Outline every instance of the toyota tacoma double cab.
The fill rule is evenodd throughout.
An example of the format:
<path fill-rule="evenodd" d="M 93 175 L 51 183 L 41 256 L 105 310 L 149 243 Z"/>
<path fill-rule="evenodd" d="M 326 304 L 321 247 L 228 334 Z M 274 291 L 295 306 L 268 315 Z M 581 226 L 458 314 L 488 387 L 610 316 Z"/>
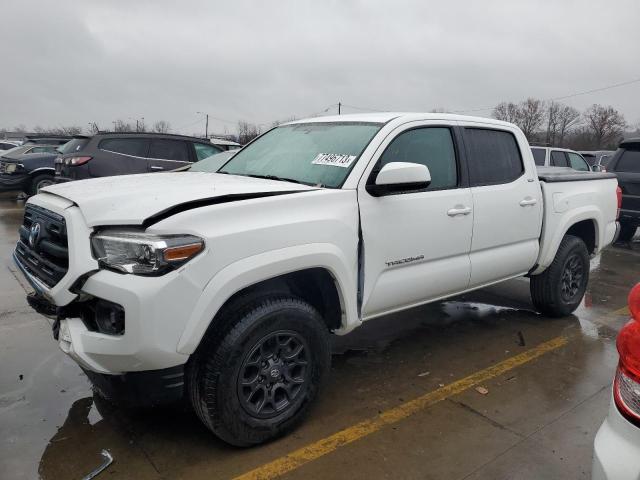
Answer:
<path fill-rule="evenodd" d="M 328 374 L 331 356 L 329 334 L 344 335 L 371 319 L 520 276 L 529 276 L 534 307 L 547 316 L 569 315 L 581 302 L 589 277 L 589 259 L 615 240 L 619 199 L 614 175 L 557 168 L 537 170 L 526 136 L 512 123 L 456 115 L 379 113 L 318 118 L 287 123 L 267 131 L 213 171 L 172 172 L 84 180 L 46 187 L 28 201 L 13 259 L 35 290 L 27 299 L 32 307 L 53 319 L 53 332 L 61 349 L 81 366 L 100 394 L 115 401 L 156 404 L 186 398 L 205 425 L 224 441 L 241 446 L 258 444 L 289 431 L 304 417 Z"/>

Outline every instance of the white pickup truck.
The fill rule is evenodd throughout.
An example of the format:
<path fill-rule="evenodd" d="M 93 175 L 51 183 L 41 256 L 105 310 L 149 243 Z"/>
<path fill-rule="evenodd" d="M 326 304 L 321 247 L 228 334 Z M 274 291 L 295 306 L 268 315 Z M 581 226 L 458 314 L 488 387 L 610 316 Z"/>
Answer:
<path fill-rule="evenodd" d="M 289 430 L 304 417 L 330 367 L 329 333 L 345 334 L 370 319 L 528 274 L 533 303 L 543 315 L 568 315 L 580 304 L 589 278 L 589 258 L 614 241 L 620 199 L 615 176 L 559 169 L 538 172 L 527 141 L 517 126 L 499 121 L 453 115 L 380 113 L 317 118 L 289 123 L 272 129 L 242 149 L 216 172 L 182 172 L 100 178 L 47 187 L 28 201 L 13 259 L 36 291 L 27 298 L 36 310 L 54 318 L 54 338 L 84 370 L 101 394 L 118 401 L 159 403 L 187 397 L 206 426 L 225 441 L 237 445 L 255 445 Z"/>

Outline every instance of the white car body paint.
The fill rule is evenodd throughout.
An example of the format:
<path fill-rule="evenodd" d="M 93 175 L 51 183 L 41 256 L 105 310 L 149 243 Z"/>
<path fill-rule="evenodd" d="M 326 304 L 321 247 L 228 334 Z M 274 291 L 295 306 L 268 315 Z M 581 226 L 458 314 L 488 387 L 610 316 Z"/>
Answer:
<path fill-rule="evenodd" d="M 299 122 L 379 122 L 384 123 L 352 167 L 341 189 L 329 189 L 284 182 L 210 173 L 170 173 L 123 176 L 73 182 L 48 187 L 28 202 L 62 215 L 67 223 L 70 256 L 68 274 L 53 288 L 42 287 L 42 293 L 58 306 L 68 305 L 79 295 L 69 290 L 82 275 L 89 274 L 81 292 L 123 305 L 126 315 L 125 335 L 112 336 L 89 331 L 79 319 L 63 320 L 72 342 L 61 342 L 62 348 L 85 368 L 102 373 L 118 373 L 166 368 L 186 363 L 220 308 L 233 294 L 267 279 L 312 267 L 328 270 L 338 291 L 342 320 L 335 333 L 346 334 L 368 319 L 457 294 L 525 274 L 535 267 L 538 274 L 551 263 L 563 235 L 578 220 L 593 220 L 597 226 L 596 253 L 612 241 L 616 230 L 616 179 L 548 183 L 539 182 L 528 143 L 519 128 L 501 121 L 443 114 L 409 114 L 383 113 L 316 118 Z M 387 145 L 399 134 L 417 126 L 472 126 L 510 131 L 516 137 L 524 165 L 523 174 L 512 183 L 377 197 L 371 196 L 365 188 L 370 172 Z M 205 251 L 178 269 L 159 277 L 145 277 L 100 270 L 91 252 L 90 236 L 96 229 L 117 225 L 145 226 L 148 233 L 197 235 L 205 240 Z M 360 231 L 365 246 L 362 260 L 358 254 Z M 358 292 L 360 270 L 364 273 L 360 306 Z M 147 220 L 170 210 L 152 223 Z M 197 203 L 207 199 L 214 203 Z"/>
<path fill-rule="evenodd" d="M 612 398 L 610 403 L 609 414 L 600 428 L 595 438 L 594 445 L 594 454 L 592 468 L 592 480 L 640 480 L 640 428 L 632 424 L 620 414 Z"/>

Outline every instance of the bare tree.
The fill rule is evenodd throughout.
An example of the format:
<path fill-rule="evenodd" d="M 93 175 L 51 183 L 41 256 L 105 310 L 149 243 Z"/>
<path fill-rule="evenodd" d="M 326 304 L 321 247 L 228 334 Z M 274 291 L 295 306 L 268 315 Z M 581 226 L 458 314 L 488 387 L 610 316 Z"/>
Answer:
<path fill-rule="evenodd" d="M 160 120 L 155 122 L 152 129 L 153 132 L 162 133 L 168 133 L 172 130 L 171 129 L 170 123 L 164 120 Z"/>
<path fill-rule="evenodd" d="M 82 132 L 82 128 L 78 126 L 68 126 L 52 127 L 48 127 L 44 128 L 40 126 L 36 126 L 33 130 L 35 133 L 43 135 L 56 135 L 67 136 L 80 134 Z"/>
<path fill-rule="evenodd" d="M 117 119 L 117 120 L 113 122 L 113 131 L 116 132 L 133 132 L 135 131 L 135 127 L 134 127 L 130 124 L 120 119 Z"/>
<path fill-rule="evenodd" d="M 260 135 L 261 131 L 260 127 L 254 124 L 251 124 L 245 121 L 239 121 L 238 124 L 238 143 L 244 145 Z"/>
<path fill-rule="evenodd" d="M 625 117 L 612 107 L 593 104 L 584 114 L 586 125 L 591 138 L 592 146 L 597 149 L 601 149 L 615 146 L 615 145 L 622 135 L 626 124 Z"/>
<path fill-rule="evenodd" d="M 580 119 L 580 115 L 579 111 L 572 107 L 552 101 L 547 108 L 546 113 L 547 122 L 546 137 L 546 143 L 550 146 L 563 146 L 566 136 L 570 130 L 579 124 Z"/>
<path fill-rule="evenodd" d="M 544 102 L 537 99 L 529 98 L 519 105 L 520 115 L 520 121 L 516 123 L 520 128 L 529 140 L 533 139 L 534 134 L 538 132 L 543 123 L 545 111 L 544 106 Z"/>
<path fill-rule="evenodd" d="M 518 105 L 510 102 L 502 102 L 495 107 L 493 111 L 493 117 L 499 120 L 517 124 L 520 122 L 521 116 L 521 111 Z"/>
<path fill-rule="evenodd" d="M 558 137 L 557 139 L 558 145 L 562 146 L 564 143 L 566 135 L 575 127 L 579 125 L 581 116 L 579 111 L 572 107 L 565 105 L 561 105 L 558 112 L 558 116 L 557 133 Z"/>

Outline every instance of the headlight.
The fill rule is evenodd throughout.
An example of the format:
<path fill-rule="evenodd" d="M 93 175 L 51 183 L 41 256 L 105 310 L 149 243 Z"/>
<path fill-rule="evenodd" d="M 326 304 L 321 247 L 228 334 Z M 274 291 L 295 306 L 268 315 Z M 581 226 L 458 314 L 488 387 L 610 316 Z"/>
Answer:
<path fill-rule="evenodd" d="M 201 238 L 190 235 L 157 235 L 140 232 L 121 230 L 105 230 L 94 235 L 91 240 L 94 256 L 101 265 L 127 273 L 139 275 L 161 275 L 182 265 L 201 252 L 204 248 L 204 242 Z"/>
<path fill-rule="evenodd" d="M 13 173 L 23 168 L 23 165 L 14 163 L 7 163 L 5 168 L 5 172 L 8 173 Z"/>

